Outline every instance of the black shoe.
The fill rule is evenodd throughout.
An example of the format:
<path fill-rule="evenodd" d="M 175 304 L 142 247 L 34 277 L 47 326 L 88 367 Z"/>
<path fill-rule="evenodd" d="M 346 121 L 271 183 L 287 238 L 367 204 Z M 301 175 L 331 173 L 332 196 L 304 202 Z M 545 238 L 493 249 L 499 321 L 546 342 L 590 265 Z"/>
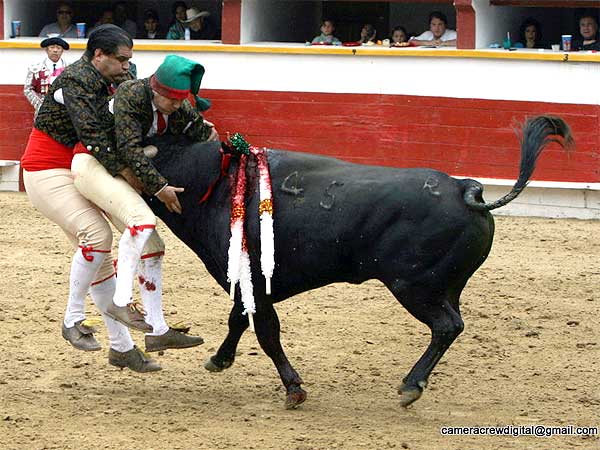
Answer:
<path fill-rule="evenodd" d="M 115 320 L 130 328 L 145 332 L 153 332 L 153 327 L 147 323 L 146 323 L 144 318 L 145 314 L 141 306 L 137 303 L 129 303 L 127 306 L 119 307 L 113 301 L 108 306 L 105 314 Z"/>
<path fill-rule="evenodd" d="M 179 349 L 188 348 L 200 345 L 204 343 L 203 338 L 198 336 L 190 336 L 184 333 L 171 328 L 167 332 L 162 335 L 157 336 L 149 335 L 145 335 L 145 348 L 146 352 L 153 352 L 162 351 L 168 349 Z"/>
<path fill-rule="evenodd" d="M 126 367 L 134 371 L 139 373 L 154 372 L 162 370 L 162 367 L 154 360 L 147 357 L 136 345 L 134 348 L 126 352 L 120 352 L 110 348 L 108 358 L 109 364 L 122 369 Z"/>
<path fill-rule="evenodd" d="M 80 350 L 87 351 L 97 351 L 101 350 L 101 346 L 92 334 L 96 331 L 94 328 L 82 325 L 83 320 L 75 322 L 74 326 L 67 328 L 63 322 L 62 329 L 62 337 L 66 340 L 74 347 Z"/>

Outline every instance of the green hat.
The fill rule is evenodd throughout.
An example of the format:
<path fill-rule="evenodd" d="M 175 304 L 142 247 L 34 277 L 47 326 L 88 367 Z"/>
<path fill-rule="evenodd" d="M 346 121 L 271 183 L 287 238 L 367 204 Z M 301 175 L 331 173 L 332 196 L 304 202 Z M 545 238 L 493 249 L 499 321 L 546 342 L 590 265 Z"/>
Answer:
<path fill-rule="evenodd" d="M 200 64 L 186 58 L 175 55 L 168 55 L 150 79 L 150 84 L 153 90 L 166 97 L 174 99 L 186 99 L 190 93 L 196 96 L 200 88 L 201 81 L 205 71 L 204 67 Z M 210 108 L 210 101 L 196 97 L 197 108 L 202 111 Z"/>

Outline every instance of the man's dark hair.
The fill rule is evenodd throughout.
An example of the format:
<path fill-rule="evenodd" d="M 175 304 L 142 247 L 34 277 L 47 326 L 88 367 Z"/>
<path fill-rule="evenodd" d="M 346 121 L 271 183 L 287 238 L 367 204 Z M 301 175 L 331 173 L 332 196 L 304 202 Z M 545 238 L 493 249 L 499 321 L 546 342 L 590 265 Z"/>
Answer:
<path fill-rule="evenodd" d="M 447 26 L 447 22 L 448 23 L 446 15 L 440 11 L 434 11 L 429 14 L 429 19 L 428 23 L 431 23 L 432 19 L 436 18 L 440 20 Z"/>
<path fill-rule="evenodd" d="M 536 30 L 536 43 L 540 42 L 542 37 L 541 24 L 535 19 L 531 17 L 527 17 L 523 22 L 520 27 L 520 38 L 524 45 L 526 43 L 525 34 L 526 29 L 530 26 L 534 26 Z"/>
<path fill-rule="evenodd" d="M 586 11 L 579 15 L 577 20 L 578 24 L 583 18 L 592 18 L 598 25 L 598 16 L 594 12 L 588 11 Z"/>
<path fill-rule="evenodd" d="M 129 48 L 133 48 L 133 41 L 129 34 L 121 28 L 112 24 L 104 24 L 97 27 L 90 33 L 85 54 L 89 58 L 93 57 L 96 49 L 100 49 L 104 54 L 111 55 L 116 55 L 120 46 L 124 46 Z"/>
<path fill-rule="evenodd" d="M 171 11 L 173 16 L 175 16 L 175 13 L 178 8 L 182 6 L 183 7 L 187 10 L 188 9 L 187 4 L 183 1 L 176 1 L 172 4 Z"/>

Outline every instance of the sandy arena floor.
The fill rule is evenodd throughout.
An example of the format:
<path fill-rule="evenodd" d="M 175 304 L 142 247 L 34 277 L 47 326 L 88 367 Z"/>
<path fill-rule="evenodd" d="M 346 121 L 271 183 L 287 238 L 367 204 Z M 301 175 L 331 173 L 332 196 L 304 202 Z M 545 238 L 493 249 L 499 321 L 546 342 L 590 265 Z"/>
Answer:
<path fill-rule="evenodd" d="M 31 207 L 25 194 L 1 192 L 0 197 L 0 341 L 3 349 L 0 367 L 0 449 L 389 449 L 600 449 L 599 437 L 475 437 L 441 436 L 441 426 L 505 425 L 600 426 L 600 294 L 599 222 L 498 217 L 496 239 L 489 259 L 471 280 L 461 299 L 465 330 L 434 371 L 423 397 L 408 409 L 400 408 L 396 387 L 429 342 L 429 331 L 408 314 L 377 281 L 357 286 L 335 284 L 278 304 L 286 352 L 305 382 L 309 397 L 299 410 L 288 411 L 283 408 L 285 394 L 273 364 L 261 351 L 253 334 L 244 335 L 234 367 L 217 375 L 203 370 L 202 362 L 216 350 L 225 335 L 230 304 L 226 295 L 206 273 L 201 262 L 162 226 L 161 231 L 168 248 L 165 271 L 165 310 L 170 321 L 188 320 L 207 343 L 195 349 L 168 352 L 159 359 L 165 370 L 155 374 L 140 375 L 108 366 L 106 332 L 100 331 L 103 352 L 82 353 L 69 346 L 60 335 L 71 252 L 61 231 Z M 90 302 L 89 316 L 98 316 Z M 135 339 L 143 345 L 143 335 L 136 333 Z"/>

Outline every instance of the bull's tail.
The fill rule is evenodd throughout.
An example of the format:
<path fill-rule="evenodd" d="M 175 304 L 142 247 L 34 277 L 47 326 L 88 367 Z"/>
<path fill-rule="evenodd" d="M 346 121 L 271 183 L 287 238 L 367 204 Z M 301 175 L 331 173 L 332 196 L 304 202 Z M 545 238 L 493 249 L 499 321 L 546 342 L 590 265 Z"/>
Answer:
<path fill-rule="evenodd" d="M 483 186 L 473 180 L 463 180 L 465 189 L 464 194 L 464 199 L 468 207 L 476 210 L 487 211 L 502 207 L 516 198 L 526 186 L 535 168 L 536 161 L 543 150 L 549 143 L 556 142 L 564 148 L 570 149 L 574 143 L 569 125 L 560 118 L 553 116 L 538 116 L 527 120 L 522 128 L 521 143 L 521 156 L 519 177 L 516 183 L 508 194 L 491 203 L 484 203 L 482 196 Z"/>

